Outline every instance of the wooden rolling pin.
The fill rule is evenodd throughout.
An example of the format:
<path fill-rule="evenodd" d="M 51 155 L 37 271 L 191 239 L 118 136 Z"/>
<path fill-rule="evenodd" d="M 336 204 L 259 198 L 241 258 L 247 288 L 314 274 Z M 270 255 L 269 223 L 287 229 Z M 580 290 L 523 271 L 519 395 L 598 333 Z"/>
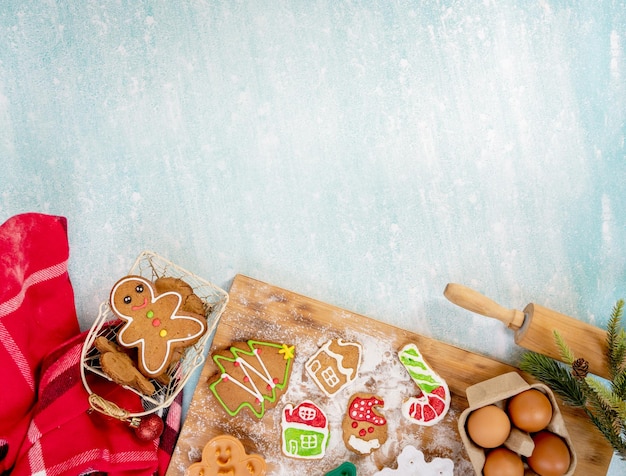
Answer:
<path fill-rule="evenodd" d="M 583 358 L 589 362 L 589 372 L 602 377 L 609 378 L 607 355 L 606 332 L 599 328 L 571 317 L 533 303 L 528 304 L 523 311 L 505 308 L 480 293 L 460 284 L 448 283 L 444 291 L 444 296 L 453 303 L 470 311 L 499 320 L 515 331 L 515 341 L 518 345 L 527 349 L 553 358 L 562 361 L 559 349 L 555 342 L 553 331 L 557 330 L 561 335 L 574 354 L 575 358 Z"/>

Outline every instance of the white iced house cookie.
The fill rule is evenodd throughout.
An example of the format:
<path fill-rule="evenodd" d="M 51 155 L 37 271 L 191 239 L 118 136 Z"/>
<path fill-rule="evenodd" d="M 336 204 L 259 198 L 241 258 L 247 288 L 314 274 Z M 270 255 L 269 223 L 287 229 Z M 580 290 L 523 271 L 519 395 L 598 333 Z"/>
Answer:
<path fill-rule="evenodd" d="M 410 421 L 425 426 L 431 426 L 442 420 L 449 410 L 451 399 L 450 392 L 445 380 L 429 367 L 415 344 L 408 344 L 399 351 L 398 357 L 421 392 L 417 396 L 407 399 L 402 406 L 402 415 Z"/>
<path fill-rule="evenodd" d="M 346 342 L 339 338 L 329 340 L 306 362 L 305 367 L 307 372 L 323 392 L 329 397 L 337 393 L 355 380 L 357 376 L 361 360 L 361 353 L 362 349 L 360 343 Z"/>
<path fill-rule="evenodd" d="M 397 459 L 397 469 L 385 468 L 372 476 L 453 476 L 454 469 L 454 465 L 453 461 L 447 458 L 441 458 L 437 457 L 429 462 L 425 462 L 424 454 L 413 446 L 409 445 L 404 448 Z"/>

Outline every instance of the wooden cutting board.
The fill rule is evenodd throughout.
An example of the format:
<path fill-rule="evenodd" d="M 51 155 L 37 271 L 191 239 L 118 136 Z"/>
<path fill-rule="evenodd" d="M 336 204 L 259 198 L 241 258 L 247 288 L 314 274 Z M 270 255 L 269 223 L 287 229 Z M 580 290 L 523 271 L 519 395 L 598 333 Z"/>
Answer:
<path fill-rule="evenodd" d="M 166 476 L 183 475 L 188 466 L 201 458 L 202 447 L 213 437 L 226 432 L 242 440 L 247 453 L 261 454 L 268 460 L 269 474 L 293 474 L 297 471 L 312 475 L 322 475 L 347 460 L 354 462 L 361 474 L 368 475 L 383 466 L 395 467 L 396 458 L 403 445 L 412 444 L 423 451 L 427 461 L 438 456 L 454 459 L 456 474 L 473 474 L 456 426 L 459 415 L 468 405 L 464 395 L 467 387 L 486 379 L 516 370 L 529 382 L 533 379 L 512 366 L 309 298 L 242 275 L 236 275 L 229 293 L 229 303 L 221 318 L 210 350 L 229 348 L 232 342 L 251 339 L 291 344 L 297 347 L 289 389 L 277 407 L 268 411 L 260 421 L 246 412 L 232 418 L 220 407 L 205 381 L 218 370 L 210 356 L 204 366 Z M 431 366 L 446 380 L 453 395 L 451 408 L 446 418 L 432 428 L 405 422 L 393 404 L 414 395 L 408 373 L 404 382 L 394 382 L 394 375 L 403 370 L 396 362 L 395 352 L 406 343 L 415 343 Z M 303 395 L 330 410 L 331 440 L 324 459 L 313 461 L 296 460 L 283 456 L 280 449 L 280 410 L 287 403 L 297 404 Z M 363 378 L 331 399 L 322 394 L 303 370 L 303 364 L 317 348 L 333 336 L 361 342 L 364 350 Z M 390 424 L 388 443 L 368 457 L 357 455 L 345 449 L 341 436 L 341 414 L 350 395 L 358 391 L 370 391 L 387 400 L 383 412 Z M 576 475 L 606 474 L 612 455 L 612 448 L 581 411 L 560 404 L 578 459 Z"/>

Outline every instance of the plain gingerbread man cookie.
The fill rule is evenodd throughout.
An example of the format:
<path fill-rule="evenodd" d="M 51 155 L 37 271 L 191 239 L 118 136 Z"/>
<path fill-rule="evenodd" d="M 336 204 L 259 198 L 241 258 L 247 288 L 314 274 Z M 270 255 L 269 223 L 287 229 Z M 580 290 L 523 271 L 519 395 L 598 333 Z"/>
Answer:
<path fill-rule="evenodd" d="M 218 476 L 222 475 L 237 476 L 264 476 L 266 473 L 266 461 L 260 456 L 255 454 L 251 455 L 246 454 L 245 449 L 240 441 L 235 437 L 228 435 L 222 435 L 215 437 L 206 444 L 202 452 L 202 458 L 200 462 L 194 463 L 187 469 L 186 476 Z"/>

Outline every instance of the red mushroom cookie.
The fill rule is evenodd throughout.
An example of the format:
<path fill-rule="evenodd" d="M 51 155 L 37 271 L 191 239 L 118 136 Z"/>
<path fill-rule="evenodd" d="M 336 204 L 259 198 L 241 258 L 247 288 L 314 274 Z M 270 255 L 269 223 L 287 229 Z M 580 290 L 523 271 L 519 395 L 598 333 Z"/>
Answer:
<path fill-rule="evenodd" d="M 113 313 L 126 322 L 117 334 L 118 344 L 128 348 L 136 347 L 138 351 L 138 365 L 141 372 L 148 377 L 155 378 L 167 371 L 175 350 L 189 346 L 199 340 L 206 330 L 206 319 L 202 315 L 180 311 L 182 297 L 178 292 L 169 291 L 158 295 L 152 282 L 140 276 L 127 276 L 117 282 L 111 291 L 110 303 Z"/>
<path fill-rule="evenodd" d="M 344 442 L 347 448 L 356 453 L 365 455 L 370 453 L 384 444 L 387 439 L 387 422 L 385 418 L 377 412 L 378 408 L 384 405 L 384 401 L 379 397 L 373 395 L 361 393 L 357 393 L 350 398 L 347 412 L 344 418 L 342 426 Z"/>

